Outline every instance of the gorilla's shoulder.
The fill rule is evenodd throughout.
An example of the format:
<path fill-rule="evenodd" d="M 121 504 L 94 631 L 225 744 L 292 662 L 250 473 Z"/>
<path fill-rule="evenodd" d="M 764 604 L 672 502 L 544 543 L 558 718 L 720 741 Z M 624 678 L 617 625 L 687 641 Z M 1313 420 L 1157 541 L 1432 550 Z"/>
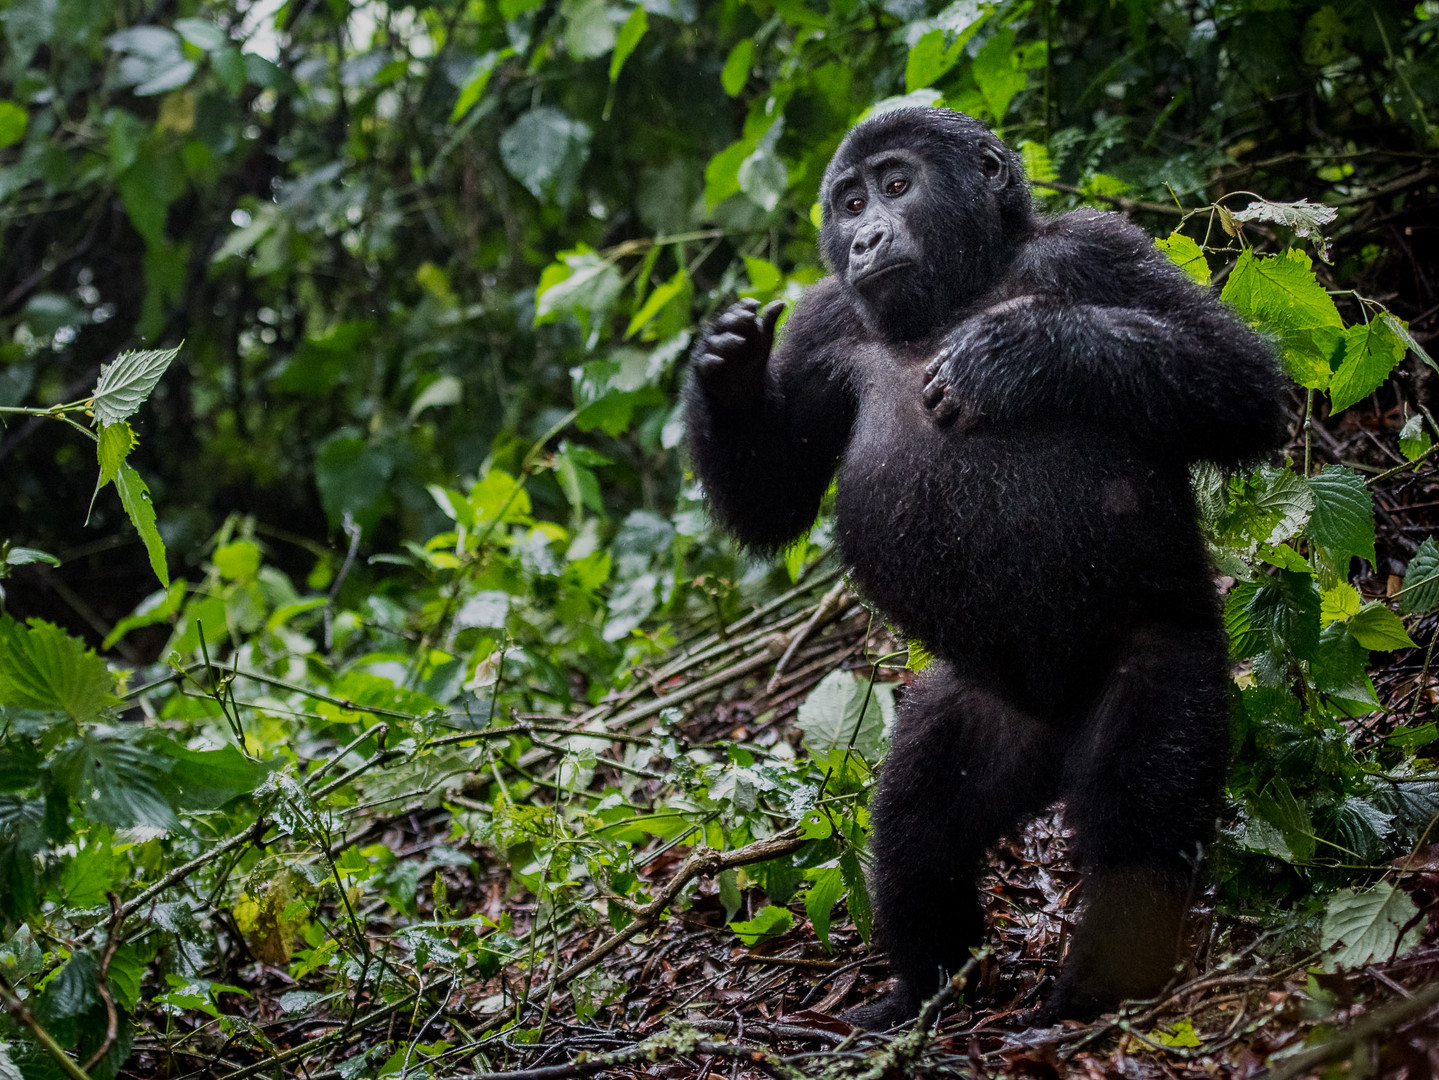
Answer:
<path fill-rule="evenodd" d="M 1071 245 L 1075 248 L 1131 259 L 1148 255 L 1153 249 L 1153 239 L 1143 230 L 1120 213 L 1085 206 L 1042 220 L 1039 227 L 1038 239 L 1059 245 Z"/>

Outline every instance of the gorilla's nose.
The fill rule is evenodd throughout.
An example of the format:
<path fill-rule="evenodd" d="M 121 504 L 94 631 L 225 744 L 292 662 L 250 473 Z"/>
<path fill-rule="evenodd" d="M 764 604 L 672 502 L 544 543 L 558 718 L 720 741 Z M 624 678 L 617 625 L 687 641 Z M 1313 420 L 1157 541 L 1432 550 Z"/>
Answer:
<path fill-rule="evenodd" d="M 890 230 L 883 225 L 877 224 L 861 228 L 856 234 L 852 244 L 851 256 L 871 256 L 888 243 L 890 239 Z"/>

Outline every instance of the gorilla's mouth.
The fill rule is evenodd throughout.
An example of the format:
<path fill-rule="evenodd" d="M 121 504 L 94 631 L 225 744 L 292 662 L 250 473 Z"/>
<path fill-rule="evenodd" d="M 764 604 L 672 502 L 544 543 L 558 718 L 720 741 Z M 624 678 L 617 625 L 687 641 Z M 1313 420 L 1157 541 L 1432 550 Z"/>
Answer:
<path fill-rule="evenodd" d="M 852 279 L 852 284 L 856 287 L 886 276 L 896 271 L 909 270 L 915 265 L 909 260 L 898 260 L 880 264 L 867 269 Z"/>

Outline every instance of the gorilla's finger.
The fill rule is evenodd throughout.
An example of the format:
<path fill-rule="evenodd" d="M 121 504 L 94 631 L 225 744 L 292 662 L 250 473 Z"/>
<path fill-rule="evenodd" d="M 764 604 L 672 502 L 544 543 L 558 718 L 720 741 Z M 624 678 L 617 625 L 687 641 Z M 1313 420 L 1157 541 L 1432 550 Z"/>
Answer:
<path fill-rule="evenodd" d="M 751 330 L 754 326 L 757 314 L 752 310 L 736 306 L 722 314 L 713 322 L 713 329 L 720 332 L 733 331 L 745 332 Z"/>
<path fill-rule="evenodd" d="M 785 307 L 785 302 L 781 300 L 775 300 L 765 307 L 759 314 L 761 328 L 767 340 L 772 341 L 776 324 Z"/>
<path fill-rule="evenodd" d="M 941 353 L 929 361 L 926 365 L 924 371 L 928 379 L 932 380 L 936 376 L 943 365 L 946 358 L 945 354 Z"/>
<path fill-rule="evenodd" d="M 932 406 L 932 414 L 935 420 L 941 425 L 947 425 L 955 419 L 960 409 L 959 401 L 953 396 L 947 394 L 938 400 L 936 404 Z"/>
<path fill-rule="evenodd" d="M 923 388 L 922 397 L 925 405 L 932 408 L 945 396 L 947 386 L 942 380 L 933 379 Z"/>
<path fill-rule="evenodd" d="M 729 332 L 710 335 L 706 343 L 706 349 L 722 355 L 734 353 L 744 348 L 748 343 L 749 339 L 741 334 Z"/>

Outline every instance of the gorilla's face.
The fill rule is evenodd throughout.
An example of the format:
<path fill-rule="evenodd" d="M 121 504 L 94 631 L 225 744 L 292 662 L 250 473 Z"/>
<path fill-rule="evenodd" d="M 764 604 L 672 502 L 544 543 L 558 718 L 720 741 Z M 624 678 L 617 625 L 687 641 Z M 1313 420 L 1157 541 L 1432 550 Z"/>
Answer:
<path fill-rule="evenodd" d="M 848 136 L 827 168 L 822 188 L 823 225 L 820 243 L 825 260 L 850 290 L 867 322 L 887 340 L 915 340 L 952 321 L 956 310 L 998 278 L 1018 239 L 1005 233 L 1028 228 L 1028 192 L 1016 158 L 980 124 L 958 114 L 931 116 L 941 110 L 898 110 L 862 124 Z"/>

